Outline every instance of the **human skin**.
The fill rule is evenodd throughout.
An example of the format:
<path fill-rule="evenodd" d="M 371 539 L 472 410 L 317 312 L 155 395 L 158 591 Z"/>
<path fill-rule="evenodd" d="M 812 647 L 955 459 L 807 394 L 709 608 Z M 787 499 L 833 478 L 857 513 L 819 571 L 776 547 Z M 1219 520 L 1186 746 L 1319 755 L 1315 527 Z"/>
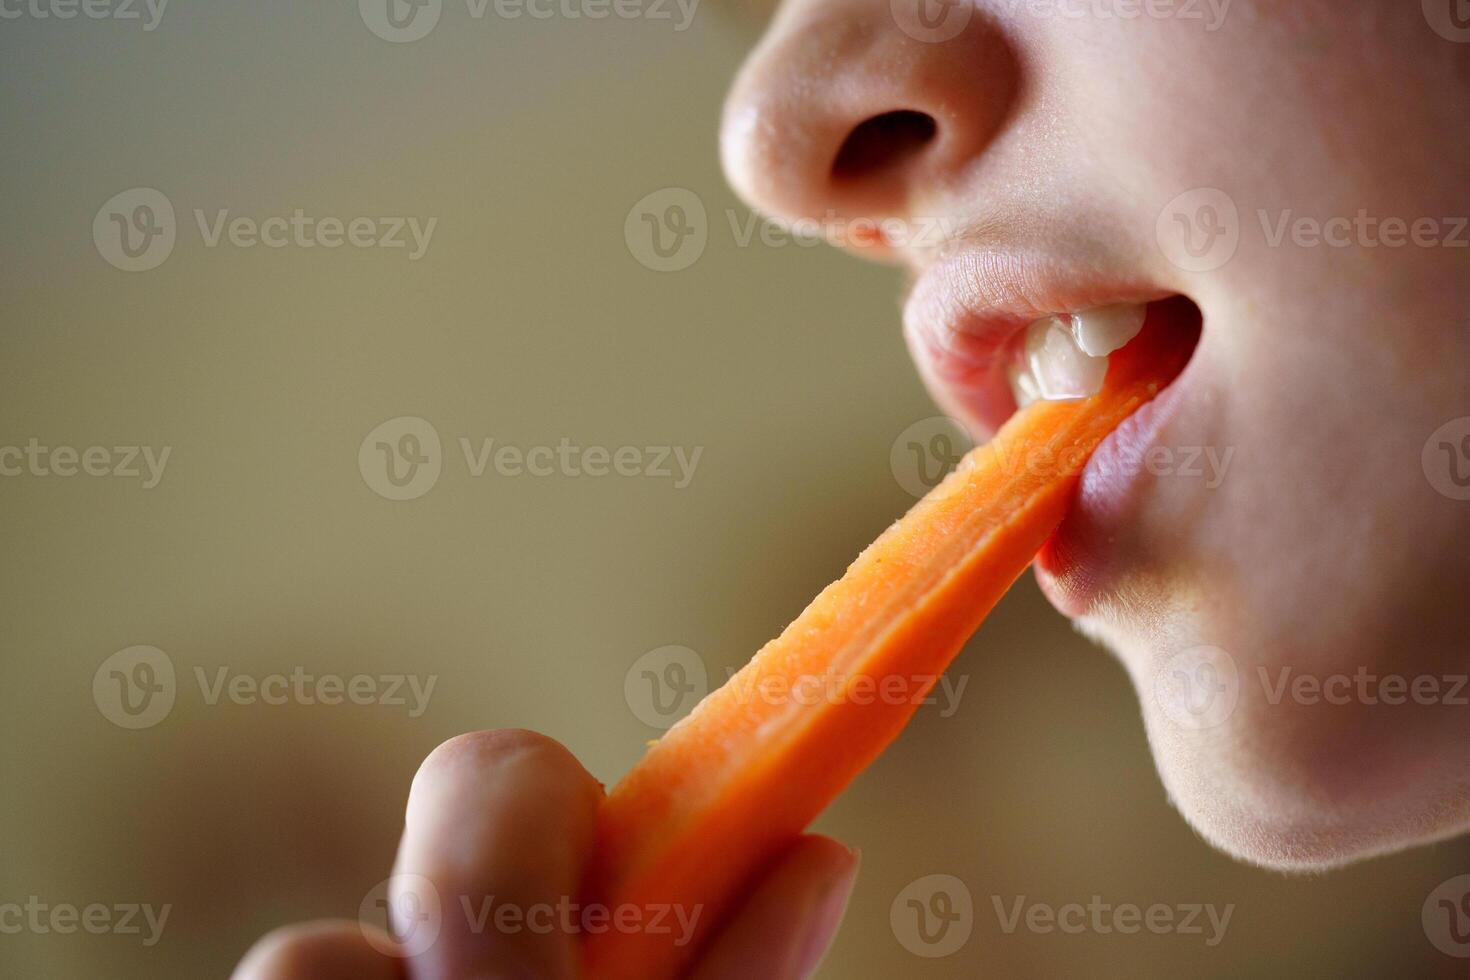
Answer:
<path fill-rule="evenodd" d="M 321 920 L 280 928 L 257 942 L 233 972 L 236 980 L 576 980 L 580 929 L 605 928 L 621 910 L 609 909 L 606 921 L 557 910 L 572 908 L 590 851 L 602 787 L 563 746 L 542 735 L 517 729 L 464 734 L 439 746 L 423 763 L 409 791 L 404 830 L 389 885 L 392 908 L 410 910 L 438 907 L 430 934 L 395 924 L 401 943 L 357 920 Z M 689 974 L 690 980 L 800 980 L 812 974 L 836 932 L 857 873 L 858 855 L 830 838 L 807 835 L 795 841 L 756 881 Z M 663 913 L 657 926 L 679 936 L 680 920 Z M 639 919 L 654 928 L 656 909 Z M 515 910 L 511 917 L 499 918 L 501 909 Z"/>
<path fill-rule="evenodd" d="M 1008 339 L 1039 315 L 1183 293 L 1200 308 L 1204 332 L 1187 371 L 1123 438 L 1129 447 L 1194 447 L 1230 460 L 1217 480 L 1172 468 L 1125 466 L 1118 446 L 1104 447 L 1085 473 L 1076 506 L 1036 566 L 1041 586 L 1059 609 L 1116 653 L 1136 685 L 1155 762 L 1175 806 L 1210 843 L 1248 862 L 1284 869 L 1319 868 L 1456 834 L 1470 828 L 1470 710 L 1453 678 L 1470 673 L 1470 504 L 1439 491 L 1420 462 L 1431 432 L 1470 413 L 1470 182 L 1470 46 L 1437 34 L 1421 4 L 1402 0 L 1236 0 L 1203 20 L 1164 14 L 1123 17 L 1124 0 L 980 0 L 957 37 L 939 42 L 914 29 L 912 0 L 788 0 L 735 82 L 725 110 L 721 151 L 731 183 L 755 206 L 778 218 L 836 224 L 882 218 L 909 237 L 857 252 L 908 265 L 917 279 L 902 324 L 920 373 L 941 405 L 982 434 L 1015 407 L 997 376 Z M 1202 187 L 1222 192 L 1236 210 L 1237 246 L 1195 262 L 1166 239 L 1179 195 L 1197 217 Z M 1233 670 L 1239 695 L 1203 723 L 1181 707 L 1191 676 L 1226 691 Z M 1391 677 L 1436 680 L 1438 694 L 1402 697 Z M 1414 242 L 1391 219 L 1422 224 Z"/>

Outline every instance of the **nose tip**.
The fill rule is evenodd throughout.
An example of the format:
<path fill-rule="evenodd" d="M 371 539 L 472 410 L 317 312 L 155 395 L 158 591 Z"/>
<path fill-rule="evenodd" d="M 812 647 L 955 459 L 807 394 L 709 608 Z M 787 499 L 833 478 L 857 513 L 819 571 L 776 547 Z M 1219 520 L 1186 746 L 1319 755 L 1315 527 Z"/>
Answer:
<path fill-rule="evenodd" d="M 831 220 L 910 218 L 916 201 L 963 170 L 994 138 L 1008 112 L 1018 86 L 1015 59 L 996 25 L 976 15 L 959 35 L 942 42 L 920 40 L 904 32 L 897 22 L 864 9 L 780 20 L 744 65 L 727 102 L 721 136 L 722 157 L 729 180 L 751 205 L 783 220 Z"/>

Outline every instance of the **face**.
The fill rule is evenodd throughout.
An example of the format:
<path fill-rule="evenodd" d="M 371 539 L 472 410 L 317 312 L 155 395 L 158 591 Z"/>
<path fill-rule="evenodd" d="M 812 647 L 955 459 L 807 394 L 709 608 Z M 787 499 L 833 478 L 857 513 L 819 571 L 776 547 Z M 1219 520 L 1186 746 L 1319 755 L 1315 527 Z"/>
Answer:
<path fill-rule="evenodd" d="M 1073 510 L 1037 563 L 1038 580 L 1056 607 L 1116 652 L 1136 684 L 1158 769 L 1178 808 L 1208 840 L 1243 859 L 1276 867 L 1318 867 L 1470 829 L 1470 685 L 1470 529 L 1470 183 L 1470 24 L 1456 28 L 1454 2 L 1296 0 L 950 0 L 788 0 L 732 88 L 721 143 L 731 183 L 756 206 L 786 220 L 881 221 L 882 236 L 844 235 L 863 254 L 908 265 L 915 277 L 901 323 L 920 372 L 942 407 L 984 433 L 1014 410 L 1014 372 L 1031 322 L 1060 313 L 1064 324 L 1098 319 L 1097 309 L 1149 303 L 1149 315 L 1204 327 L 1185 373 L 1098 451 L 1084 474 Z"/>

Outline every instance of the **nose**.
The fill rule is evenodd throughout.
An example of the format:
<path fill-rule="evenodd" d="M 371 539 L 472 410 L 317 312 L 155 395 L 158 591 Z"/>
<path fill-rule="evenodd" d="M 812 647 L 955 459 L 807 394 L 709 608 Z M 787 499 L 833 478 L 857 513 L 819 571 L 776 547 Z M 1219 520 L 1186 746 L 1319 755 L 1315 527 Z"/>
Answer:
<path fill-rule="evenodd" d="M 823 222 L 913 217 L 923 199 L 961 175 L 996 137 L 1019 90 L 1016 59 L 999 28 L 973 8 L 973 0 L 792 0 L 741 70 L 726 102 L 720 148 L 728 179 L 749 203 L 777 218 Z M 961 30 L 933 30 L 944 22 L 905 7 L 938 3 L 939 16 L 967 16 Z"/>

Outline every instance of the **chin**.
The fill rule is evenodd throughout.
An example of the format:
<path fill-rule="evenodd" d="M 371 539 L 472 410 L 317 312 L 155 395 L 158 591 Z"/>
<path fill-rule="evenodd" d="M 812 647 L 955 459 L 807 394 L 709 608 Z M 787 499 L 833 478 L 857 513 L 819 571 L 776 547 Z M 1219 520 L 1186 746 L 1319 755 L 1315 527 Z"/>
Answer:
<path fill-rule="evenodd" d="M 1172 803 L 1192 829 L 1209 845 L 1242 863 L 1286 873 L 1317 873 L 1459 835 L 1470 829 L 1462 795 L 1458 815 L 1443 815 L 1438 804 L 1417 807 L 1412 799 L 1401 800 L 1397 818 L 1369 819 L 1358 813 L 1346 813 L 1287 793 L 1265 801 L 1258 798 L 1263 788 L 1252 784 L 1238 785 L 1227 779 L 1201 780 L 1191 772 L 1200 762 L 1158 763 Z M 1242 803 L 1254 796 L 1256 803 Z"/>
<path fill-rule="evenodd" d="M 1408 717 L 1361 708 L 1339 712 L 1334 719 L 1301 705 L 1265 704 L 1257 686 L 1243 683 L 1238 704 L 1229 719 L 1215 727 L 1194 730 L 1177 724 L 1175 713 L 1162 709 L 1151 684 L 1139 688 L 1151 751 L 1171 804 L 1207 843 L 1239 861 L 1272 870 L 1301 873 L 1319 872 L 1461 834 L 1470 829 L 1470 781 L 1465 744 L 1432 716 Z"/>
<path fill-rule="evenodd" d="M 1079 631 L 1112 650 L 1127 671 L 1138 695 L 1152 756 L 1171 804 L 1206 843 L 1243 863 L 1285 872 L 1318 872 L 1470 832 L 1470 741 L 1466 728 L 1470 710 L 1455 703 L 1393 704 L 1362 698 L 1328 701 L 1294 697 L 1271 682 L 1289 663 L 1294 674 L 1353 673 L 1343 663 L 1361 663 L 1374 676 L 1429 674 L 1437 667 L 1456 679 L 1465 672 L 1457 660 L 1432 656 L 1433 645 L 1404 633 L 1404 650 L 1384 651 L 1373 645 L 1347 645 L 1344 636 L 1307 638 L 1298 630 L 1293 646 L 1284 647 L 1261 632 L 1238 633 L 1215 621 L 1206 627 L 1178 606 L 1145 601 L 1140 587 L 1138 602 L 1112 603 L 1075 623 Z M 1227 636 L 1235 655 L 1198 642 L 1200 634 Z"/>

